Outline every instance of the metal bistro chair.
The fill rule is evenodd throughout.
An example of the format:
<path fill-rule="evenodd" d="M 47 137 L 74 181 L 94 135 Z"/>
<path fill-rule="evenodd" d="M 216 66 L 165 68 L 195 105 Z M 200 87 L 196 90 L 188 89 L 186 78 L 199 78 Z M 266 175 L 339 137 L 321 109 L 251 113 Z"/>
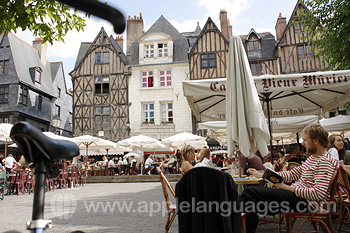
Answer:
<path fill-rule="evenodd" d="M 2 201 L 4 199 L 5 189 L 6 172 L 7 171 L 0 171 L 0 193 L 1 191 L 0 196 Z"/>
<path fill-rule="evenodd" d="M 160 174 L 160 179 L 162 186 L 163 194 L 165 198 L 167 210 L 167 217 L 165 227 L 165 233 L 167 233 L 169 230 L 177 214 L 177 212 L 176 205 L 170 203 L 167 189 L 169 189 L 174 198 L 175 198 L 175 191 L 167 179 L 164 174 L 158 166 L 157 169 L 159 176 Z"/>

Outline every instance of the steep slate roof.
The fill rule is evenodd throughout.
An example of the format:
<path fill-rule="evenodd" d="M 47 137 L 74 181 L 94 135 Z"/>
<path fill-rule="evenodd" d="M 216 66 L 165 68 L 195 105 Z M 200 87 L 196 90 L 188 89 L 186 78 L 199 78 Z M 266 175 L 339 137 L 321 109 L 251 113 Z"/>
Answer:
<path fill-rule="evenodd" d="M 74 68 L 74 69 L 78 66 L 85 55 L 90 47 L 92 43 L 93 42 L 81 42 L 81 43 L 77 57 L 76 62 Z"/>
<path fill-rule="evenodd" d="M 197 46 L 199 40 L 197 39 L 200 38 L 209 30 L 214 31 L 220 35 L 218 36 L 221 36 L 225 42 L 225 43 L 229 44 L 229 42 L 217 27 L 216 25 L 211 18 L 212 17 L 208 17 L 208 19 L 205 24 L 199 35 L 197 37 L 195 41 L 191 46 L 190 53 L 194 53 L 193 51 L 195 46 Z M 214 26 L 211 28 L 209 28 L 210 25 Z M 196 29 L 197 31 L 197 28 Z"/>
<path fill-rule="evenodd" d="M 285 29 L 282 34 L 280 38 L 281 38 L 276 45 L 277 48 L 278 46 L 278 44 L 282 43 L 281 39 L 285 37 L 284 36 L 286 33 L 288 29 L 292 24 L 292 23 L 295 19 L 297 17 L 298 13 L 297 12 L 300 4 L 305 10 L 309 10 L 308 9 L 303 3 L 298 0 L 294 8 L 290 18 L 289 19 L 287 24 L 286 25 Z"/>
<path fill-rule="evenodd" d="M 33 47 L 26 43 L 21 40 L 11 33 L 7 34 L 9 40 L 11 51 L 15 66 L 16 72 L 20 82 L 25 84 L 29 86 L 34 89 L 41 91 L 55 98 L 55 95 L 53 90 L 53 86 L 51 72 L 51 64 L 48 62 L 46 62 L 46 66 L 43 65 L 40 59 L 39 54 Z M 35 84 L 35 83 L 30 74 L 29 69 L 33 67 L 39 67 L 42 69 L 41 78 L 41 84 Z"/>
<path fill-rule="evenodd" d="M 94 42 L 81 42 L 81 43 L 76 61 L 73 71 L 70 72 L 70 73 L 74 71 L 80 64 L 84 58 L 87 54 L 90 48 L 94 43 L 97 39 L 100 34 L 103 33 L 107 34 L 106 33 L 103 26 L 97 35 L 94 40 Z M 115 50 L 121 57 L 122 61 L 126 63 L 126 56 L 123 51 L 111 35 L 109 38 L 108 37 L 108 36 L 106 38 L 109 39 Z"/>
<path fill-rule="evenodd" d="M 272 59 L 276 59 L 277 57 L 276 53 L 275 52 L 275 47 L 277 43 L 275 37 L 269 32 L 256 33 L 254 29 L 251 29 L 250 33 L 247 35 L 240 35 L 240 37 L 244 45 L 248 58 L 250 61 L 259 60 Z M 256 51 L 248 51 L 247 46 L 247 44 L 249 37 L 252 33 L 256 34 L 259 39 L 260 37 L 261 49 L 262 50 Z"/>
<path fill-rule="evenodd" d="M 124 63 L 126 63 L 126 56 L 122 49 L 115 40 L 111 34 L 110 39 L 110 40 L 112 44 L 115 48 L 117 52 L 121 55 L 121 58 Z"/>
<path fill-rule="evenodd" d="M 195 30 L 196 31 L 190 32 L 182 32 L 181 34 L 185 36 L 187 38 L 189 46 L 189 49 L 190 51 L 192 47 L 196 41 L 198 37 L 201 32 L 201 29 L 199 25 L 199 22 L 197 22 L 197 26 Z"/>
<path fill-rule="evenodd" d="M 139 41 L 140 41 L 147 36 L 154 33 L 164 33 L 172 37 L 173 39 L 173 62 L 187 62 L 188 60 L 187 54 L 189 46 L 186 37 L 180 33 L 178 31 L 162 14 L 159 19 L 150 27 L 148 31 L 143 34 L 137 41 L 132 44 L 131 59 L 131 65 L 136 65 L 138 64 L 139 52 Z"/>

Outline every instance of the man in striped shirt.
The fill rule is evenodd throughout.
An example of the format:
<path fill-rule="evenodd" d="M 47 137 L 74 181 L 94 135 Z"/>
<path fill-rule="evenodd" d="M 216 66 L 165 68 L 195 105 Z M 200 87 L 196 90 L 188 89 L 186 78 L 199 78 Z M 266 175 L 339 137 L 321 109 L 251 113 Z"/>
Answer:
<path fill-rule="evenodd" d="M 255 232 L 258 222 L 258 214 L 267 215 L 274 215 L 281 212 L 288 212 L 292 211 L 303 212 L 308 212 L 312 211 L 315 203 L 319 203 L 326 200 L 329 194 L 328 186 L 329 186 L 332 176 L 335 171 L 337 166 L 337 162 L 331 158 L 326 149 L 328 145 L 328 132 L 317 124 L 313 124 L 304 128 L 302 137 L 303 141 L 303 145 L 312 155 L 301 165 L 289 171 L 283 171 L 278 173 L 283 177 L 285 182 L 289 183 L 294 182 L 291 186 L 284 183 L 273 184 L 273 188 L 259 187 L 250 186 L 245 189 L 240 197 L 243 205 L 243 212 L 247 213 L 246 225 L 247 227 L 247 232 Z M 254 169 L 249 169 L 250 174 L 258 178 L 262 178 L 262 174 Z"/>

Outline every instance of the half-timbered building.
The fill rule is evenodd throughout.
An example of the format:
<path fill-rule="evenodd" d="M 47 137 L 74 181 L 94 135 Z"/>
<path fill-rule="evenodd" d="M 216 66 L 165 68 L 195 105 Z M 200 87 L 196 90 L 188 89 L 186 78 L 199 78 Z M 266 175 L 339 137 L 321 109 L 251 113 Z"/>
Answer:
<path fill-rule="evenodd" d="M 228 41 L 225 37 L 217 27 L 210 17 L 209 17 L 201 32 L 197 38 L 191 49 L 189 53 L 189 74 L 191 80 L 203 79 L 216 78 L 222 78 L 226 77 L 227 59 L 228 45 Z"/>
<path fill-rule="evenodd" d="M 299 23 L 298 10 L 303 9 L 307 9 L 307 7 L 298 0 L 297 3 L 292 13 L 288 23 L 286 23 L 286 18 L 280 14 L 277 20 L 276 27 L 276 38 L 278 42 L 276 46 L 276 51 L 278 59 L 278 64 L 279 74 L 285 74 L 298 73 L 320 71 L 325 70 L 329 65 L 321 59 L 324 57 L 315 57 L 315 51 L 310 47 L 308 38 L 307 34 L 302 25 Z"/>
<path fill-rule="evenodd" d="M 77 136 L 87 134 L 101 137 L 109 140 L 116 141 L 129 137 L 129 112 L 128 89 L 128 75 L 125 71 L 126 61 L 126 57 L 121 48 L 121 47 L 113 37 L 109 37 L 102 27 L 100 31 L 93 42 L 86 43 L 82 43 L 78 54 L 74 70 L 70 74 L 72 78 L 74 92 L 73 97 L 73 117 L 74 135 Z"/>

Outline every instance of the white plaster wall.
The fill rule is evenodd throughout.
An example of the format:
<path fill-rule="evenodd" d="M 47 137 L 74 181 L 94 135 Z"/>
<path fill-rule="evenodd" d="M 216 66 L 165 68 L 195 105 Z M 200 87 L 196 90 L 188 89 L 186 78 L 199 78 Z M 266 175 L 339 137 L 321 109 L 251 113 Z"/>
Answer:
<path fill-rule="evenodd" d="M 141 66 L 131 67 L 132 74 L 129 78 L 129 101 L 131 102 L 130 111 L 130 118 L 131 136 L 142 134 L 158 139 L 162 139 L 182 132 L 192 132 L 191 111 L 186 99 L 183 94 L 182 83 L 187 77 L 189 70 L 188 63 L 170 63 L 160 65 L 154 64 L 147 66 Z M 162 125 L 160 117 L 160 103 L 166 101 L 173 102 L 173 112 L 174 124 L 170 124 Z M 155 106 L 154 115 L 155 113 L 155 125 L 142 125 L 142 104 L 147 102 L 153 102 Z M 153 71 L 154 75 L 154 87 L 150 88 L 141 88 L 141 72 L 145 71 Z M 172 76 L 172 87 L 160 87 L 159 78 L 159 70 L 171 70 Z"/>

